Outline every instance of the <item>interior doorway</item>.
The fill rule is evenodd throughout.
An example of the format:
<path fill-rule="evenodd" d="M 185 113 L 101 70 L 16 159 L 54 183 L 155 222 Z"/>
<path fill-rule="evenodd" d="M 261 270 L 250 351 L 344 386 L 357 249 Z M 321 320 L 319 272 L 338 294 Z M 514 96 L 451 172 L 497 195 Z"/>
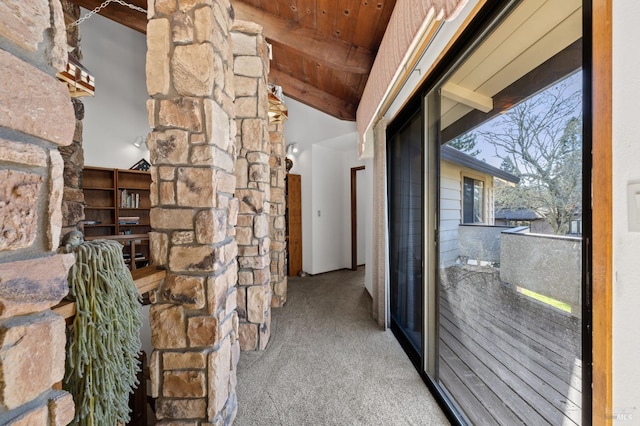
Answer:
<path fill-rule="evenodd" d="M 364 201 L 363 198 L 364 192 L 361 185 L 362 181 L 358 180 L 358 176 L 357 172 L 365 170 L 365 166 L 351 167 L 351 270 L 356 271 L 359 264 L 363 264 L 365 262 L 358 259 L 364 259 L 364 252 L 359 253 L 358 248 L 362 249 L 364 245 L 364 234 L 362 226 L 358 227 L 358 223 L 363 224 L 363 205 Z"/>

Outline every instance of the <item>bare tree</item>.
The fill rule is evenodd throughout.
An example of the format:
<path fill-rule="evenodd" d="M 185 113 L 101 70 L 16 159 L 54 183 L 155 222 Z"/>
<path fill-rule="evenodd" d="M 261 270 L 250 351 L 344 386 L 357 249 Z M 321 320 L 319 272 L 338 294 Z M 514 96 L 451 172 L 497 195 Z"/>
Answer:
<path fill-rule="evenodd" d="M 478 132 L 495 148 L 496 156 L 502 160 L 502 168 L 520 177 L 520 183 L 516 187 L 502 186 L 496 189 L 495 198 L 497 207 L 514 209 L 525 208 L 534 210 L 544 217 L 556 234 L 566 234 L 569 230 L 570 224 L 575 214 L 581 211 L 582 189 L 582 142 L 581 91 L 571 91 L 569 83 L 561 83 L 522 102 L 511 109 L 492 125 L 491 129 Z"/>

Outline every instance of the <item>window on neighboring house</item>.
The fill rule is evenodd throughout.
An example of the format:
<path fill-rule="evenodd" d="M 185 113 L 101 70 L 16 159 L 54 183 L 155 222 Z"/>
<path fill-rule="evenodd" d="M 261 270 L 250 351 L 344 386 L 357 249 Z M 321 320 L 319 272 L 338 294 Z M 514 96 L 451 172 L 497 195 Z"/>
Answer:
<path fill-rule="evenodd" d="M 463 177 L 463 223 L 484 223 L 484 182 L 482 181 L 467 177 Z"/>

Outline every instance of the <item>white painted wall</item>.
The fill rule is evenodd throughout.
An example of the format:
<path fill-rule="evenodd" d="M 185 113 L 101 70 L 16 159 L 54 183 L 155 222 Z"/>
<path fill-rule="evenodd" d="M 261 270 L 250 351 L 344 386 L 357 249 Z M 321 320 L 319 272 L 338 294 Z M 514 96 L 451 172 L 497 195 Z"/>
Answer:
<path fill-rule="evenodd" d="M 637 118 L 637 107 L 640 96 L 640 81 L 637 76 L 640 65 L 640 56 L 628 53 L 636 51 L 640 36 L 640 27 L 637 22 L 640 11 L 640 3 L 633 1 L 615 1 L 613 5 L 613 240 L 614 275 L 613 302 L 613 415 L 627 414 L 633 417 L 613 423 L 620 424 L 640 424 L 640 369 L 637 364 L 640 351 L 640 318 L 637 311 L 640 306 L 640 264 L 637 259 L 640 254 L 640 233 L 628 231 L 628 202 L 634 202 L 627 199 L 627 183 L 640 181 L 640 122 Z"/>
<path fill-rule="evenodd" d="M 85 165 L 115 168 L 128 169 L 142 158 L 149 160 L 149 153 L 147 149 L 139 149 L 132 144 L 139 135 L 145 138 L 150 130 L 146 110 L 146 102 L 149 97 L 146 88 L 145 63 L 146 59 L 146 37 L 142 34 L 118 24 L 99 15 L 95 15 L 80 25 L 82 60 L 83 65 L 90 70 L 96 80 L 95 97 L 82 97 L 85 108 L 85 117 L 83 121 L 83 142 Z M 142 349 L 150 356 L 152 348 L 149 321 L 149 306 L 142 307 L 143 325 L 141 332 Z"/>
<path fill-rule="evenodd" d="M 358 137 L 354 122 L 341 121 L 298 102 L 285 97 L 285 102 L 289 110 L 289 119 L 285 124 L 285 138 L 288 143 L 298 143 L 299 153 L 293 159 L 294 165 L 290 173 L 301 174 L 302 185 L 303 270 L 311 275 L 351 267 L 350 213 L 350 168 L 366 164 L 357 158 L 357 145 Z M 368 175 L 369 184 L 365 186 L 370 205 L 372 202 L 372 177 Z M 369 245 L 365 240 L 363 249 Z M 368 229 L 372 229 L 369 221 Z"/>
<path fill-rule="evenodd" d="M 96 86 L 95 97 L 82 97 L 85 108 L 85 117 L 83 121 L 83 144 L 85 151 L 85 165 L 127 169 L 143 158 L 149 160 L 149 150 L 136 148 L 133 144 L 137 137 L 146 137 L 150 130 L 146 109 L 146 102 L 149 97 L 146 88 L 145 66 L 146 56 L 146 36 L 96 14 L 80 25 L 83 65 L 89 69 L 94 76 Z"/>

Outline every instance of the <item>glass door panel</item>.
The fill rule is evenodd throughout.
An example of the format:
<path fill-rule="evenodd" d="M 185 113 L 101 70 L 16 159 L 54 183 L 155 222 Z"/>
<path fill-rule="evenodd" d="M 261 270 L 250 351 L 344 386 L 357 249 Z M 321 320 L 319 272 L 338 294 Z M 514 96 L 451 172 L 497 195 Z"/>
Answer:
<path fill-rule="evenodd" d="M 528 424 L 577 425 L 582 423 L 582 184 L 583 180 L 582 111 L 582 79 L 580 54 L 581 38 L 581 1 L 545 2 L 524 0 L 515 7 L 447 78 L 442 87 L 439 179 L 438 296 L 438 384 L 472 424 Z"/>
<path fill-rule="evenodd" d="M 415 354 L 421 357 L 422 345 L 423 315 L 422 311 L 423 279 L 422 249 L 423 237 L 423 161 L 422 138 L 422 119 L 420 114 L 416 113 L 396 132 L 388 139 L 388 181 L 390 257 L 390 311 L 392 325 L 407 339 Z"/>

